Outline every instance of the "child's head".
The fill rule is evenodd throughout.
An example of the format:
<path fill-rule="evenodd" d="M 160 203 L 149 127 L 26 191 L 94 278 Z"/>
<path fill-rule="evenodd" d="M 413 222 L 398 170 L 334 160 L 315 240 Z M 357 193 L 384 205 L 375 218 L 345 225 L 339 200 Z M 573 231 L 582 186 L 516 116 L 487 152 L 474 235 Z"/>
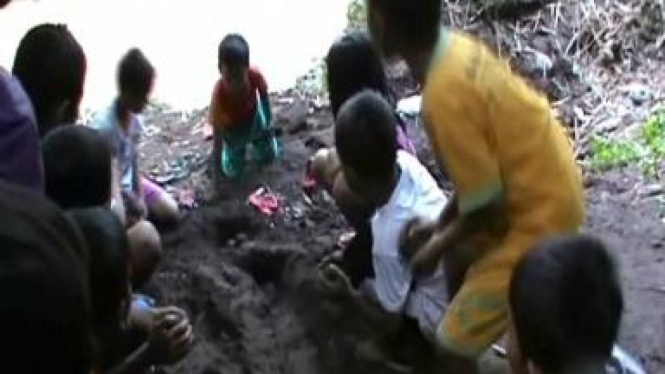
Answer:
<path fill-rule="evenodd" d="M 326 58 L 327 81 L 329 94 L 333 115 L 336 116 L 343 103 L 352 96 L 364 89 L 370 89 L 378 92 L 388 99 L 392 99 L 382 61 L 376 52 L 367 34 L 359 31 L 346 35 L 332 45 Z"/>
<path fill-rule="evenodd" d="M 78 117 L 79 107 L 83 92 L 86 69 L 86 59 L 82 48 L 65 25 L 44 24 L 35 27 L 28 32 L 21 41 L 15 56 L 13 68 L 13 73 L 20 81 L 34 106 L 41 137 L 57 125 L 74 123 Z"/>
<path fill-rule="evenodd" d="M 391 106 L 380 94 L 368 90 L 364 90 L 348 99 L 342 106 L 338 114 L 335 129 L 335 144 L 346 180 L 352 190 L 370 203 L 376 205 L 382 205 L 391 194 L 396 174 L 396 161 L 398 146 L 396 128 L 396 119 Z"/>
<path fill-rule="evenodd" d="M 511 322 L 510 335 L 510 355 L 513 366 L 529 372 L 542 374 L 576 372 L 583 369 L 603 368 L 609 358 L 618 333 L 623 306 L 622 293 L 614 263 L 606 249 L 600 241 L 585 235 L 574 235 L 546 240 L 526 254 L 514 271 L 510 285 L 509 298 Z"/>
<path fill-rule="evenodd" d="M 368 12 L 368 26 L 376 45 L 386 57 L 393 57 L 397 55 L 402 55 L 406 52 L 414 52 L 433 47 L 437 41 L 441 20 L 442 0 L 366 0 Z"/>
<path fill-rule="evenodd" d="M 0 319 L 4 321 L 2 329 L 3 340 L 0 373 L 49 373 L 56 372 L 79 374 L 90 374 L 93 360 L 89 316 L 89 293 L 87 283 L 87 248 L 76 227 L 56 206 L 37 194 L 0 182 L 0 269 Z"/>
<path fill-rule="evenodd" d="M 126 233 L 123 226 L 117 217 L 110 209 L 99 207 L 69 211 L 69 215 L 78 226 L 88 246 L 90 255 L 90 287 L 93 324 L 97 329 L 117 325 L 125 320 L 128 310 L 130 294 L 130 283 L 129 264 L 130 260 L 129 245 Z"/>
<path fill-rule="evenodd" d="M 218 48 L 218 67 L 220 72 L 224 78 L 232 82 L 236 81 L 243 80 L 250 63 L 250 52 L 248 44 L 244 37 L 238 34 L 230 34 L 225 36 Z"/>
<path fill-rule="evenodd" d="M 122 58 L 119 64 L 117 76 L 120 95 L 120 99 L 127 108 L 134 113 L 139 113 L 143 111 L 148 103 L 150 94 L 153 87 L 156 74 L 155 69 L 142 52 L 138 48 L 133 48 L 126 53 Z"/>
<path fill-rule="evenodd" d="M 101 206 L 109 203 L 111 196 L 112 160 L 110 148 L 102 135 L 93 129 L 83 126 L 65 126 L 54 130 L 45 137 L 42 145 L 46 190 L 47 196 L 62 208 L 67 209 Z"/>

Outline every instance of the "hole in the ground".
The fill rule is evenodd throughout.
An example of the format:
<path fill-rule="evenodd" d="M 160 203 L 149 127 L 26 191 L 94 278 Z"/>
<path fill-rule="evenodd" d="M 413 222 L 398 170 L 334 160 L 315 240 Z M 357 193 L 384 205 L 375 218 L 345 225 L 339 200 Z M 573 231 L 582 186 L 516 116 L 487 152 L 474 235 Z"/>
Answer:
<path fill-rule="evenodd" d="M 215 241 L 219 244 L 225 245 L 229 240 L 236 238 L 240 234 L 249 235 L 253 229 L 251 220 L 249 216 L 239 215 L 226 216 L 220 215 L 215 217 L 214 222 Z"/>
<path fill-rule="evenodd" d="M 251 275 L 258 285 L 262 286 L 268 283 L 281 284 L 288 259 L 295 253 L 284 251 L 277 251 L 269 249 L 262 250 L 260 249 L 255 249 L 241 254 L 237 261 L 237 265 Z"/>

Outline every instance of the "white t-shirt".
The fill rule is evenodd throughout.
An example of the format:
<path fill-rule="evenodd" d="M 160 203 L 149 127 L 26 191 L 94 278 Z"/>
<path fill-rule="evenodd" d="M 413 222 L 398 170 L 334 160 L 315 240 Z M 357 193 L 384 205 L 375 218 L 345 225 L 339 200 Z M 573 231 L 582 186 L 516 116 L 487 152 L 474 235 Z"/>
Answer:
<path fill-rule="evenodd" d="M 444 209 L 447 199 L 430 174 L 415 157 L 403 151 L 398 151 L 397 162 L 401 170 L 401 176 L 392 196 L 387 204 L 377 210 L 371 221 L 373 240 L 372 250 L 374 271 L 376 277 L 373 283 L 376 296 L 383 308 L 392 313 L 403 313 L 417 320 L 424 335 L 429 338 L 433 337 L 445 311 L 447 300 L 446 282 L 442 269 L 437 270 L 432 276 L 416 279 L 411 272 L 408 261 L 401 254 L 399 247 L 399 238 L 406 224 L 414 218 L 418 217 L 428 220 L 436 220 Z"/>
<path fill-rule="evenodd" d="M 117 159 L 120 175 L 121 188 L 125 191 L 133 191 L 138 181 L 134 181 L 134 169 L 138 167 L 138 146 L 143 131 L 143 127 L 139 116 L 131 113 L 130 124 L 127 130 L 123 129 L 120 125 L 116 112 L 115 103 L 105 109 L 95 114 L 90 124 L 91 127 L 99 131 L 107 140 L 111 148 L 113 157 Z"/>

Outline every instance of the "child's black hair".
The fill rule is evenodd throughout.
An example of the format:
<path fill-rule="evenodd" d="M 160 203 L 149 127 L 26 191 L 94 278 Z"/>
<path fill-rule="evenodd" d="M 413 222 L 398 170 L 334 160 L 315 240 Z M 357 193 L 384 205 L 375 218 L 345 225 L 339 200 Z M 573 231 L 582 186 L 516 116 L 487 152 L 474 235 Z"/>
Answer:
<path fill-rule="evenodd" d="M 155 70 L 153 66 L 150 62 L 140 50 L 136 48 L 132 48 L 124 55 L 120 61 L 118 69 L 118 86 L 121 93 L 129 93 L 135 95 L 142 96 L 147 95 L 150 91 L 154 82 L 155 76 Z"/>
<path fill-rule="evenodd" d="M 38 194 L 0 182 L 0 269 L 0 319 L 6 322 L 3 327 L 2 335 L 5 342 L 2 346 L 2 359 L 0 363 L 0 373 L 48 373 L 57 372 L 77 374 L 89 374 L 92 368 L 93 354 L 89 316 L 89 298 L 87 264 L 87 248 L 76 226 L 54 205 Z"/>
<path fill-rule="evenodd" d="M 129 245 L 126 233 L 123 226 L 118 218 L 110 209 L 99 207 L 69 211 L 69 215 L 78 226 L 88 246 L 90 255 L 90 284 L 92 317 L 93 327 L 98 329 L 118 325 L 120 316 L 119 312 L 123 301 L 128 301 L 129 291 Z"/>
<path fill-rule="evenodd" d="M 219 45 L 218 52 L 218 63 L 221 71 L 221 66 L 224 65 L 233 69 L 236 68 L 245 68 L 249 67 L 250 61 L 250 51 L 248 43 L 242 35 L 233 33 L 226 35 Z"/>
<path fill-rule="evenodd" d="M 398 147 L 396 126 L 397 120 L 389 103 L 378 93 L 368 90 L 363 90 L 346 101 L 342 106 L 338 114 L 335 129 L 335 140 L 336 148 L 342 164 L 353 169 L 361 175 L 374 179 L 383 180 L 390 177 L 395 168 Z"/>
<path fill-rule="evenodd" d="M 546 240 L 525 255 L 516 268 L 511 280 L 509 294 L 510 307 L 520 349 L 524 358 L 530 361 L 546 374 L 564 372 L 590 366 L 602 367 L 609 358 L 618 333 L 623 307 L 623 297 L 614 262 L 603 244 L 597 239 L 584 235 L 573 235 Z"/>
<path fill-rule="evenodd" d="M 30 98 L 34 108 L 40 131 L 40 136 L 44 135 L 54 127 L 62 123 L 49 123 L 55 121 L 70 123 L 75 122 L 78 116 L 78 107 L 83 94 L 83 90 L 86 71 L 86 60 L 84 51 L 65 25 L 43 24 L 30 29 L 20 42 L 13 65 L 13 73 L 19 80 Z M 66 102 L 70 103 L 63 118 L 54 119 L 52 114 Z"/>
<path fill-rule="evenodd" d="M 331 108 L 335 117 L 343 103 L 352 96 L 364 89 L 371 89 L 380 93 L 393 104 L 394 98 L 389 88 L 383 64 L 379 56 L 376 52 L 367 34 L 363 32 L 354 32 L 345 35 L 332 45 L 325 60 L 327 73 L 327 82 Z"/>
<path fill-rule="evenodd" d="M 83 126 L 64 126 L 54 130 L 45 137 L 42 146 L 46 191 L 47 196 L 62 208 L 67 209 L 91 207 L 104 205 L 108 203 L 111 197 L 112 159 L 110 148 L 103 136 L 93 129 Z"/>
<path fill-rule="evenodd" d="M 368 6 L 380 11 L 385 20 L 384 32 L 386 37 L 394 42 L 398 42 L 401 46 L 415 49 L 430 48 L 436 43 L 441 25 L 442 0 L 368 0 Z"/>

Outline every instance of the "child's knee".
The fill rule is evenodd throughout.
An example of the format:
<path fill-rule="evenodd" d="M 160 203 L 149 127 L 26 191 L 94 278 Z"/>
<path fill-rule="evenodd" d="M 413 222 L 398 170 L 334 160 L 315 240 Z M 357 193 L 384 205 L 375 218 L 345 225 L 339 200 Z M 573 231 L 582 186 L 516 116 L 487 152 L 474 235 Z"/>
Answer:
<path fill-rule="evenodd" d="M 162 256 L 162 248 L 160 235 L 154 226 L 149 222 L 144 220 L 135 224 L 127 233 L 130 245 L 131 264 L 132 272 L 132 282 L 136 288 L 146 283 L 154 271 Z"/>
<path fill-rule="evenodd" d="M 165 192 L 160 198 L 158 202 L 150 209 L 150 213 L 159 223 L 164 224 L 174 224 L 178 222 L 180 218 L 180 210 L 178 204 L 175 199 Z"/>

